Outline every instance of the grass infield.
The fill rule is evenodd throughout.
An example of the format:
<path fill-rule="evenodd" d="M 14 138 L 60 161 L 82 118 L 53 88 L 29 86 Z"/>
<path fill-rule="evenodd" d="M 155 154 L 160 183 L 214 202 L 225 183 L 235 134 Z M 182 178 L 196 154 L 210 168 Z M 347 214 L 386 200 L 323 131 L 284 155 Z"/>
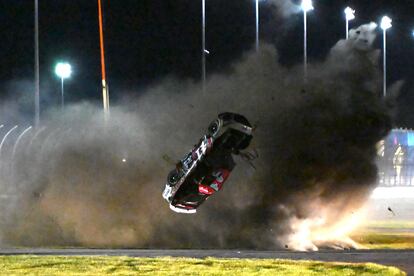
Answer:
<path fill-rule="evenodd" d="M 364 247 L 368 249 L 414 249 L 414 233 L 388 233 L 366 232 L 362 232 L 351 235 L 352 239 Z"/>
<path fill-rule="evenodd" d="M 393 221 L 389 220 L 387 221 L 371 221 L 367 222 L 359 229 L 352 234 L 351 238 L 366 248 L 371 249 L 414 249 L 414 221 Z"/>
<path fill-rule="evenodd" d="M 414 230 L 414 221 L 404 220 L 372 220 L 364 223 L 361 228 L 370 229 L 410 229 Z"/>
<path fill-rule="evenodd" d="M 27 255 L 23 256 L 0 256 L 0 275 L 106 275 L 232 275 L 298 275 L 303 276 L 312 275 L 405 275 L 405 273 L 394 267 L 388 267 L 370 263 L 364 264 L 330 263 L 307 261 L 273 260 L 259 259 L 222 259 L 210 258 L 202 259 L 165 257 L 159 258 L 108 257 L 98 256 L 93 257 L 69 256 L 36 256 Z"/>

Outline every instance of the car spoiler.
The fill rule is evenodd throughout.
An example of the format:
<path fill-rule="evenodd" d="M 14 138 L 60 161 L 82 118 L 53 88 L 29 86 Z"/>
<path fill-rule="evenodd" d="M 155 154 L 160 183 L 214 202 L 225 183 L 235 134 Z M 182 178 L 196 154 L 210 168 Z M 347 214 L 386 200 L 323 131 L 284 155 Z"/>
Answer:
<path fill-rule="evenodd" d="M 170 204 L 170 209 L 174 211 L 174 212 L 186 214 L 194 214 L 196 213 L 196 209 L 192 209 L 188 210 L 190 209 L 179 208 L 174 206 Z"/>
<path fill-rule="evenodd" d="M 236 122 L 232 122 L 227 126 L 225 125 L 222 127 L 226 128 L 226 127 L 234 129 L 243 133 L 247 135 L 252 135 L 252 127 L 247 126 L 241 123 Z"/>

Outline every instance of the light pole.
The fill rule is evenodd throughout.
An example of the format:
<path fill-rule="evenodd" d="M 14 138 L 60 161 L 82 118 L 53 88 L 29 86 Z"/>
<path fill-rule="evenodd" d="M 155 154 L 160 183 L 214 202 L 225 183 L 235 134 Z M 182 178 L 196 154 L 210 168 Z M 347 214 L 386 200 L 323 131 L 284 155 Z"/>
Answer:
<path fill-rule="evenodd" d="M 346 37 L 347 41 L 349 37 L 349 21 L 355 19 L 355 10 L 349 7 L 347 7 L 344 11 L 346 18 Z"/>
<path fill-rule="evenodd" d="M 256 47 L 256 51 L 260 50 L 259 49 L 259 0 L 256 0 L 255 6 L 256 8 L 256 38 L 255 42 L 256 41 L 255 45 Z"/>
<path fill-rule="evenodd" d="M 383 95 L 385 98 L 386 94 L 386 33 L 387 29 L 391 28 L 392 26 L 392 21 L 388 16 L 384 16 L 381 21 L 380 27 L 383 29 Z"/>
<path fill-rule="evenodd" d="M 40 84 L 39 67 L 39 43 L 38 36 L 39 32 L 38 27 L 38 0 L 35 0 L 34 5 L 34 40 L 35 64 L 34 68 L 35 74 L 35 96 L 34 94 L 35 102 L 35 127 L 38 127 L 40 118 L 40 87 L 39 82 Z"/>
<path fill-rule="evenodd" d="M 206 55 L 208 51 L 206 49 L 206 22 L 205 18 L 206 14 L 205 7 L 205 0 L 202 0 L 202 81 L 203 91 L 205 90 L 206 78 Z"/>
<path fill-rule="evenodd" d="M 307 12 L 313 10 L 314 8 L 312 4 L 312 0 L 302 0 L 301 7 L 303 11 L 304 17 L 304 78 L 305 84 L 307 81 Z"/>
<path fill-rule="evenodd" d="M 61 104 L 62 110 L 64 107 L 64 80 L 65 78 L 69 78 L 72 72 L 70 64 L 66 63 L 58 63 L 55 68 L 55 72 L 58 77 L 60 77 L 61 81 Z"/>
<path fill-rule="evenodd" d="M 98 0 L 98 12 L 99 30 L 100 46 L 101 62 L 102 84 L 103 105 L 104 111 L 104 116 L 106 121 L 109 117 L 109 91 L 108 84 L 106 78 L 105 54 L 104 47 L 104 41 L 103 20 L 103 9 L 102 5 L 101 0 Z"/>

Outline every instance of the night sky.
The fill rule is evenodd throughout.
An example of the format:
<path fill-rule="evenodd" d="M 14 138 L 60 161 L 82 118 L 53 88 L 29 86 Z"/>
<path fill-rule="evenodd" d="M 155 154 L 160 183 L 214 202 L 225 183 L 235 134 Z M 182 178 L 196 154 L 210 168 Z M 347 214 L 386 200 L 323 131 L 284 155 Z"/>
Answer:
<path fill-rule="evenodd" d="M 107 73 L 112 101 L 128 93 L 143 93 L 147 87 L 168 76 L 198 80 L 201 74 L 201 0 L 124 0 L 112 1 L 102 0 L 104 7 L 104 20 Z M 40 47 L 40 74 L 42 105 L 55 105 L 59 103 L 60 81 L 54 74 L 54 66 L 57 61 L 64 60 L 72 64 L 74 73 L 71 79 L 65 80 L 66 101 L 72 103 L 84 100 L 100 100 L 101 94 L 97 1 L 71 0 L 39 1 Z M 356 10 L 357 19 L 351 22 L 351 27 L 371 21 L 379 22 L 384 13 L 393 18 L 393 27 L 387 32 L 388 82 L 405 78 L 406 84 L 398 100 L 399 110 L 397 125 L 407 127 L 414 127 L 414 109 L 413 78 L 414 38 L 411 33 L 414 28 L 414 2 L 401 0 L 389 1 L 314 1 L 315 10 L 308 14 L 308 52 L 310 62 L 323 59 L 334 44 L 345 35 L 344 8 L 349 5 Z M 0 48 L 2 55 L 0 70 L 0 99 L 31 95 L 33 91 L 34 65 L 33 23 L 34 1 L 26 0 L 0 0 L 1 43 Z M 227 72 L 230 64 L 240 58 L 243 53 L 253 47 L 255 34 L 255 13 L 253 0 L 206 0 L 207 26 L 207 48 L 211 53 L 207 59 L 207 74 L 214 72 Z M 303 53 L 303 17 L 301 13 L 292 15 L 284 19 L 279 16 L 270 0 L 262 0 L 260 4 L 261 39 L 276 46 L 280 54 L 280 62 L 288 66 L 301 62 Z M 376 44 L 377 48 L 382 48 L 382 36 L 379 29 Z"/>

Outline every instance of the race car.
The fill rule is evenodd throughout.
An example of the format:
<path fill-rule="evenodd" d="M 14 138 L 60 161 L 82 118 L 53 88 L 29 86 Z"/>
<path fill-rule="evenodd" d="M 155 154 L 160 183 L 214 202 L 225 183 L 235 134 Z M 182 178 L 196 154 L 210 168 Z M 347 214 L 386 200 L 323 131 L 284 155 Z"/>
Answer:
<path fill-rule="evenodd" d="M 218 115 L 218 119 L 214 120 L 209 126 L 207 132 L 187 155 L 176 164 L 176 168 L 169 173 L 163 194 L 163 198 L 169 203 L 170 209 L 178 213 L 192 214 L 196 213 L 196 209 L 211 195 L 220 190 L 235 166 L 232 154 L 240 154 L 240 151 L 246 149 L 249 145 L 252 139 L 252 127 L 247 119 L 243 116 L 238 114 L 226 112 Z"/>

